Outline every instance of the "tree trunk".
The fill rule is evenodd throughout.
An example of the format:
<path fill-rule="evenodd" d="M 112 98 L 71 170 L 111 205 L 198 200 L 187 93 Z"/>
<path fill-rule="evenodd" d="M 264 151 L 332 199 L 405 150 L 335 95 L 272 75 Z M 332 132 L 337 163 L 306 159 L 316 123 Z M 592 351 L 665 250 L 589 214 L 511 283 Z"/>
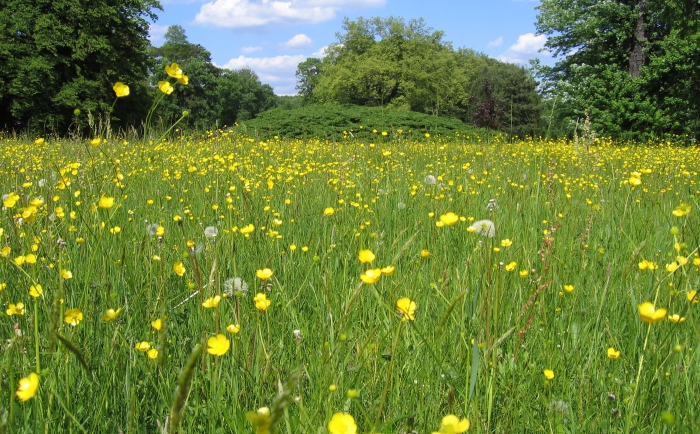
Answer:
<path fill-rule="evenodd" d="M 646 62 L 646 58 L 644 50 L 646 42 L 646 26 L 645 17 L 647 9 L 647 0 L 639 0 L 637 5 L 638 11 L 637 19 L 634 38 L 634 45 L 631 53 L 629 63 L 629 74 L 633 77 L 639 77 L 641 68 Z"/>

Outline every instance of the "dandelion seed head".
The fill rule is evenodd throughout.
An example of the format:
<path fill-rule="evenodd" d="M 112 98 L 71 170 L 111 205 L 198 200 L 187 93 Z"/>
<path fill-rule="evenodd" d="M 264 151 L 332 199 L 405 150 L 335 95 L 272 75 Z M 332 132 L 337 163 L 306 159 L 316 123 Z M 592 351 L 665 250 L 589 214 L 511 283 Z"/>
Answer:
<path fill-rule="evenodd" d="M 428 175 L 426 175 L 424 179 L 424 183 L 427 185 L 435 185 L 437 181 L 436 177 L 434 175 L 430 174 Z"/>
<path fill-rule="evenodd" d="M 490 220 L 480 220 L 473 223 L 470 226 L 473 232 L 480 234 L 485 237 L 495 237 L 495 227 L 494 223 Z"/>

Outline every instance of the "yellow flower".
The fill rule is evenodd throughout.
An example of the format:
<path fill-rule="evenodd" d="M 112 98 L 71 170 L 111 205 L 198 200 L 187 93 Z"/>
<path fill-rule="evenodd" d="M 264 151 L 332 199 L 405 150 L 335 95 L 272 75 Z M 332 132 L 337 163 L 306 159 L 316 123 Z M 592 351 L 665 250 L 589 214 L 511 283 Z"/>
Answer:
<path fill-rule="evenodd" d="M 547 369 L 546 368 L 543 372 L 545 377 L 549 380 L 550 380 L 554 379 L 555 375 L 553 370 Z"/>
<path fill-rule="evenodd" d="M 174 264 L 173 265 L 173 270 L 177 275 L 181 277 L 185 274 L 186 270 L 183 263 L 180 261 L 179 261 Z"/>
<path fill-rule="evenodd" d="M 160 331 L 162 327 L 162 319 L 158 318 L 150 323 L 153 328 L 158 331 Z"/>
<path fill-rule="evenodd" d="M 121 232 L 121 228 L 119 226 L 115 226 L 109 229 L 109 230 L 111 234 L 115 235 Z"/>
<path fill-rule="evenodd" d="M 378 269 L 370 269 L 361 274 L 360 278 L 364 283 L 369 284 L 373 284 L 377 282 L 381 277 L 382 276 L 381 269 L 377 268 Z"/>
<path fill-rule="evenodd" d="M 13 208 L 18 200 L 20 199 L 19 195 L 11 191 L 3 201 L 3 206 L 7 208 Z"/>
<path fill-rule="evenodd" d="M 188 85 L 189 81 L 189 77 L 184 74 L 182 74 L 182 77 L 176 78 L 178 82 L 179 83 L 183 85 Z"/>
<path fill-rule="evenodd" d="M 11 252 L 11 247 L 9 246 L 5 246 L 0 250 L 0 254 L 4 257 L 8 257 Z"/>
<path fill-rule="evenodd" d="M 459 216 L 453 212 L 448 212 L 448 213 L 441 215 L 439 218 L 442 223 L 449 226 L 455 224 L 458 220 L 459 222 Z"/>
<path fill-rule="evenodd" d="M 685 321 L 685 317 L 682 317 L 678 314 L 668 315 L 668 320 L 673 323 L 682 323 Z"/>
<path fill-rule="evenodd" d="M 184 74 L 182 70 L 177 63 L 173 63 L 165 66 L 165 70 L 167 74 L 171 77 L 178 79 L 178 78 L 182 78 Z"/>
<path fill-rule="evenodd" d="M 20 401 L 24 402 L 32 398 L 36 395 L 38 389 L 39 383 L 39 376 L 35 373 L 31 372 L 28 377 L 25 377 L 19 380 L 19 386 L 16 392 L 16 396 Z"/>
<path fill-rule="evenodd" d="M 668 310 L 662 308 L 656 309 L 653 303 L 649 302 L 645 302 L 638 305 L 638 311 L 642 320 L 648 323 L 654 323 L 659 321 L 665 318 Z"/>
<path fill-rule="evenodd" d="M 118 98 L 121 97 L 127 96 L 130 94 L 130 90 L 128 86 L 123 83 L 119 81 L 114 84 L 113 89 L 115 93 Z"/>
<path fill-rule="evenodd" d="M 686 295 L 687 299 L 694 304 L 698 304 L 698 291 L 696 290 L 690 290 Z"/>
<path fill-rule="evenodd" d="M 666 263 L 666 268 L 669 273 L 672 273 L 676 271 L 680 266 L 680 265 L 678 262 L 674 261 L 674 262 L 667 264 Z"/>
<path fill-rule="evenodd" d="M 153 348 L 152 348 L 147 351 L 147 356 L 151 359 L 155 359 L 157 358 L 159 353 L 157 349 Z"/>
<path fill-rule="evenodd" d="M 21 256 L 15 257 L 13 262 L 18 266 L 22 266 L 26 261 L 26 257 L 23 255 L 19 255 Z"/>
<path fill-rule="evenodd" d="M 328 429 L 331 434 L 357 434 L 357 427 L 354 418 L 350 414 L 338 412 L 334 414 L 328 424 Z"/>
<path fill-rule="evenodd" d="M 206 299 L 202 304 L 203 307 L 208 308 L 212 308 L 217 307 L 221 299 L 221 296 L 217 295 L 216 296 Z"/>
<path fill-rule="evenodd" d="M 521 270 L 519 271 L 519 275 L 521 278 L 525 278 L 528 277 L 529 273 L 529 271 L 527 270 Z"/>
<path fill-rule="evenodd" d="M 431 254 L 429 250 L 427 249 L 423 249 L 422 251 L 421 249 L 420 256 L 423 258 L 428 258 Z"/>
<path fill-rule="evenodd" d="M 607 357 L 611 359 L 615 359 L 619 358 L 620 354 L 621 354 L 619 350 L 615 350 L 615 348 L 613 347 L 611 347 L 607 349 Z"/>
<path fill-rule="evenodd" d="M 467 431 L 470 427 L 470 421 L 466 418 L 461 420 L 455 415 L 450 414 L 442 418 L 440 430 L 436 432 L 434 430 L 431 434 L 448 434 L 463 433 Z"/>
<path fill-rule="evenodd" d="M 109 308 L 111 309 L 107 309 L 106 313 L 101 317 L 101 320 L 108 322 L 113 320 L 117 318 L 117 317 L 121 311 L 121 307 L 116 310 Z"/>
<path fill-rule="evenodd" d="M 376 256 L 375 255 L 371 250 L 367 249 L 364 249 L 359 251 L 359 253 L 358 257 L 361 263 L 370 263 L 374 260 Z"/>
<path fill-rule="evenodd" d="M 43 292 L 42 286 L 39 284 L 35 284 L 37 285 L 31 285 L 29 291 L 30 296 L 34 297 L 36 298 L 41 296 Z"/>
<path fill-rule="evenodd" d="M 70 270 L 62 269 L 60 272 L 61 277 L 66 280 L 69 279 L 71 279 L 73 276 L 71 271 Z"/>
<path fill-rule="evenodd" d="M 141 352 L 146 352 L 151 348 L 151 344 L 145 341 L 140 342 L 136 343 L 135 348 L 136 349 Z"/>
<path fill-rule="evenodd" d="M 24 304 L 20 302 L 16 303 L 17 304 L 10 303 L 5 311 L 8 316 L 17 315 L 24 315 L 25 311 L 24 308 Z"/>
<path fill-rule="evenodd" d="M 334 209 L 332 207 L 328 207 L 324 209 L 324 214 L 327 216 L 332 216 L 334 213 Z"/>
<path fill-rule="evenodd" d="M 673 215 L 678 217 L 687 216 L 691 212 L 692 208 L 691 206 L 682 202 L 679 206 L 675 208 L 672 212 Z"/>
<path fill-rule="evenodd" d="M 657 264 L 651 261 L 645 260 L 642 261 L 638 263 L 638 268 L 641 270 L 648 270 L 652 271 L 658 268 Z"/>
<path fill-rule="evenodd" d="M 34 142 L 35 145 L 41 145 L 45 143 L 45 139 L 43 138 L 37 138 Z"/>
<path fill-rule="evenodd" d="M 90 142 L 92 146 L 98 146 L 102 143 L 102 139 L 100 138 L 95 138 L 90 141 Z"/>
<path fill-rule="evenodd" d="M 641 178 L 641 174 L 638 172 L 632 172 L 628 181 L 629 183 L 632 187 L 636 187 L 642 184 Z"/>
<path fill-rule="evenodd" d="M 159 226 L 156 228 L 155 235 L 158 237 L 163 237 L 165 232 L 165 228 L 163 226 Z"/>
<path fill-rule="evenodd" d="M 116 200 L 112 197 L 107 196 L 103 194 L 100 198 L 98 202 L 98 207 L 102 209 L 109 209 L 114 206 L 114 201 Z"/>
<path fill-rule="evenodd" d="M 268 279 L 273 276 L 273 272 L 272 270 L 268 268 L 263 268 L 265 269 L 260 269 L 256 271 L 256 276 L 263 281 Z"/>
<path fill-rule="evenodd" d="M 240 329 L 240 325 L 238 324 L 229 324 L 226 328 L 227 331 L 232 334 L 236 334 L 239 333 Z"/>
<path fill-rule="evenodd" d="M 506 247 L 510 247 L 512 245 L 512 241 L 509 239 L 505 239 L 501 240 L 501 246 Z"/>
<path fill-rule="evenodd" d="M 394 273 L 395 269 L 396 268 L 392 265 L 391 265 L 389 266 L 388 266 L 381 268 L 381 271 L 382 275 L 386 276 L 390 276 Z"/>
<path fill-rule="evenodd" d="M 564 285 L 564 290 L 568 293 L 570 293 L 574 291 L 574 285 Z"/>
<path fill-rule="evenodd" d="M 230 346 L 230 340 L 222 334 L 218 334 L 214 337 L 210 337 L 207 342 L 208 347 L 207 350 L 208 353 L 217 356 L 221 356 L 225 354 L 229 350 Z"/>
<path fill-rule="evenodd" d="M 505 266 L 506 271 L 512 272 L 513 271 L 514 271 L 517 266 L 517 263 L 513 261 L 514 262 L 511 262 Z"/>
<path fill-rule="evenodd" d="M 171 94 L 174 90 L 174 89 L 170 82 L 166 81 L 159 81 L 158 83 L 158 87 L 160 91 L 167 95 Z"/>
<path fill-rule="evenodd" d="M 412 321 L 416 319 L 414 315 L 417 308 L 417 304 L 406 296 L 397 300 L 396 304 L 398 312 L 401 317 L 402 321 Z"/>
<path fill-rule="evenodd" d="M 267 299 L 266 294 L 262 293 L 257 293 L 253 300 L 257 309 L 261 311 L 265 311 L 271 304 L 271 300 Z"/>
<path fill-rule="evenodd" d="M 72 326 L 76 326 L 83 320 L 83 316 L 82 312 L 78 309 L 69 309 L 65 311 L 64 318 L 64 322 Z"/>

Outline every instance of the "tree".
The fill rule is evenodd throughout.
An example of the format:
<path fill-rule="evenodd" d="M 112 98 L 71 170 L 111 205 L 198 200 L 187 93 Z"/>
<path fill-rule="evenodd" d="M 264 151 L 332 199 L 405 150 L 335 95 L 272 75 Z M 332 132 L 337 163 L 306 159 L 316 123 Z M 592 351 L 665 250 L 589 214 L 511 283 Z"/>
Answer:
<path fill-rule="evenodd" d="M 318 84 L 322 72 L 323 62 L 321 59 L 311 57 L 300 63 L 298 65 L 296 72 L 297 83 L 296 88 L 306 104 L 313 102 L 313 90 Z"/>
<path fill-rule="evenodd" d="M 666 134 L 676 134 L 700 137 L 700 60 L 700 3 L 696 0 L 543 0 L 539 8 L 537 31 L 549 37 L 545 47 L 560 59 L 554 67 L 540 67 L 539 75 L 550 100 L 556 98 L 563 107 L 561 114 L 575 119 L 582 118 L 585 111 L 590 113 L 593 127 L 600 133 L 632 138 L 657 137 Z"/>
<path fill-rule="evenodd" d="M 66 131 L 76 108 L 97 115 L 107 113 L 115 98 L 112 86 L 116 81 L 122 81 L 131 87 L 132 108 L 122 111 L 118 103 L 113 118 L 120 118 L 123 124 L 141 118 L 147 107 L 143 103 L 148 93 L 145 82 L 149 58 L 147 54 L 148 20 L 158 19 L 152 10 L 161 8 L 157 0 L 93 0 L 87 7 L 86 2 L 78 0 L 0 0 L 0 112 L 3 128 L 38 130 L 49 128 L 61 133 Z"/>

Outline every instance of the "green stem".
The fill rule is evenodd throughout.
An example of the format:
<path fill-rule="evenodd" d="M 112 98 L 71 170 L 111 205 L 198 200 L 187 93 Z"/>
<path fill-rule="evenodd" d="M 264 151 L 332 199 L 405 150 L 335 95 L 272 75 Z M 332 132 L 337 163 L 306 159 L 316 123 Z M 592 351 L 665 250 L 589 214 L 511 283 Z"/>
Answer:
<path fill-rule="evenodd" d="M 396 358 L 396 348 L 404 325 L 404 321 L 400 321 L 398 329 L 392 346 L 391 359 L 384 388 L 383 390 L 381 399 L 376 418 L 371 432 L 374 432 L 379 424 L 386 400 L 386 396 L 390 385 L 393 372 L 394 363 Z"/>
<path fill-rule="evenodd" d="M 41 372 L 40 355 L 39 349 L 38 318 L 38 303 L 37 298 L 34 298 L 34 325 L 33 323 L 34 331 L 35 345 L 36 367 L 36 371 L 39 376 Z"/>

